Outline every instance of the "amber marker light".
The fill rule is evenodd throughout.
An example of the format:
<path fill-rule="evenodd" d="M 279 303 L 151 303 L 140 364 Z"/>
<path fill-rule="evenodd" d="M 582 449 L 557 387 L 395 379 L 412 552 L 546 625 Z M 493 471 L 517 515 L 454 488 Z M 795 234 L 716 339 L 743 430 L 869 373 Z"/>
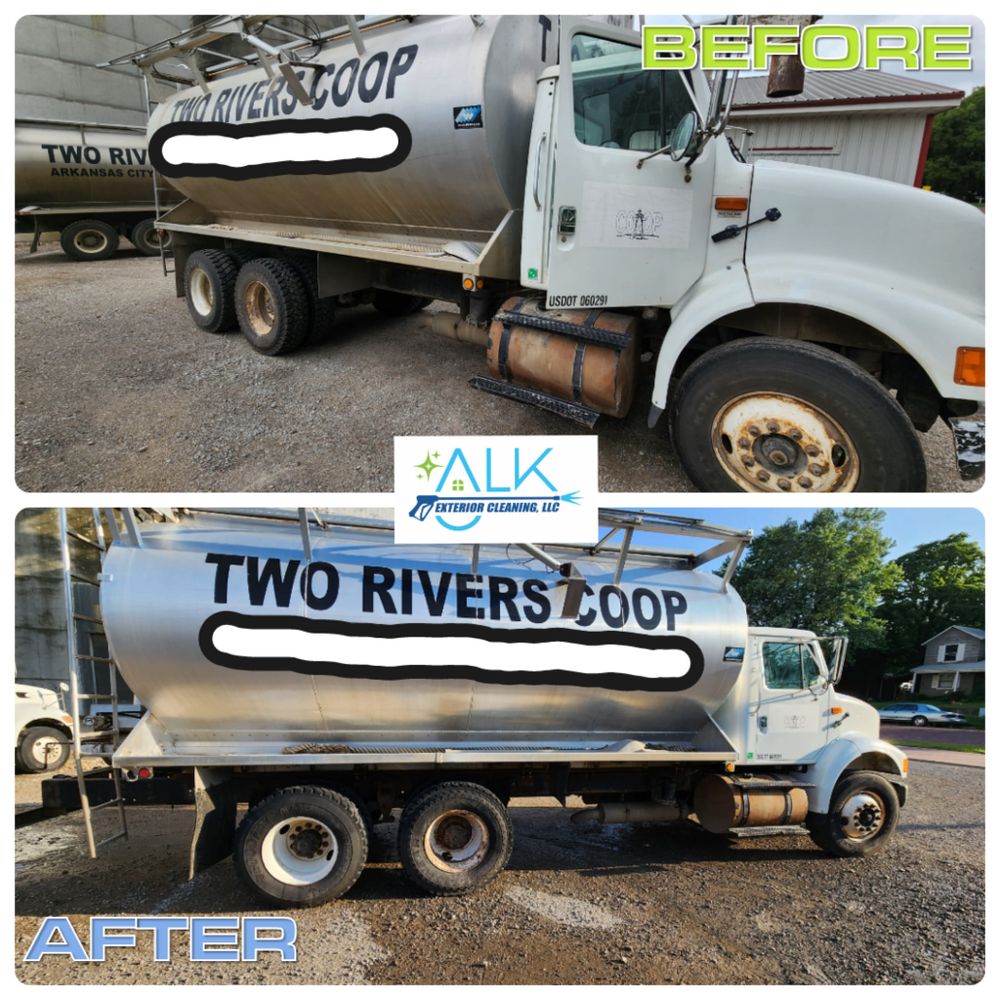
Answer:
<path fill-rule="evenodd" d="M 724 212 L 745 212 L 748 208 L 749 203 L 747 198 L 737 197 L 717 197 L 715 201 L 715 207 L 716 211 Z"/>
<path fill-rule="evenodd" d="M 468 277 L 463 280 L 463 288 L 466 290 L 472 290 L 475 286 L 474 279 Z"/>
<path fill-rule="evenodd" d="M 956 352 L 956 358 L 954 378 L 956 384 L 980 387 L 985 386 L 985 347 L 959 347 Z"/>

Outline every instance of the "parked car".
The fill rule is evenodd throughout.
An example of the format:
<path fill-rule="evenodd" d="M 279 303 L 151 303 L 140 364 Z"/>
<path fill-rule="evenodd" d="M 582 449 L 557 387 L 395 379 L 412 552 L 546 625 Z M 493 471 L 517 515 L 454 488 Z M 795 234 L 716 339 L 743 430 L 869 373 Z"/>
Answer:
<path fill-rule="evenodd" d="M 887 706 L 879 710 L 880 719 L 884 722 L 909 723 L 915 726 L 934 725 L 963 725 L 967 723 L 967 719 L 959 713 L 942 709 L 932 705 L 920 703 L 895 703 Z"/>
<path fill-rule="evenodd" d="M 15 683 L 15 767 L 17 771 L 35 773 L 60 769 L 68 758 L 72 736 L 72 717 L 64 711 L 58 692 L 45 688 Z"/>

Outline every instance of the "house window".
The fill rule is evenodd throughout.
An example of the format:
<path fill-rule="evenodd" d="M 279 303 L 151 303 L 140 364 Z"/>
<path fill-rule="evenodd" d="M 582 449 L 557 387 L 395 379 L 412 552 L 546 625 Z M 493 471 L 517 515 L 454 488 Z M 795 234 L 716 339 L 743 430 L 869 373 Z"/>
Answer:
<path fill-rule="evenodd" d="M 932 687 L 937 690 L 948 691 L 952 690 L 955 686 L 956 672 L 950 672 L 948 673 L 940 673 L 932 675 Z"/>
<path fill-rule="evenodd" d="M 955 644 L 948 644 L 943 647 L 943 651 L 942 662 L 955 662 L 958 658 L 959 646 L 956 642 Z"/>

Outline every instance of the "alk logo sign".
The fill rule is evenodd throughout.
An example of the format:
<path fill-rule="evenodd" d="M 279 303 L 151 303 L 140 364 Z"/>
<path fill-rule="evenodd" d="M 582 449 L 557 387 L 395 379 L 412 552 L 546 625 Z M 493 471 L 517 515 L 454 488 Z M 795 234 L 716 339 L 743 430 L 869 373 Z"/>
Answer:
<path fill-rule="evenodd" d="M 530 541 L 586 543 L 597 541 L 597 436 L 559 436 L 543 437 L 483 436 L 479 437 L 395 437 L 395 539 L 399 544 L 441 541 L 497 542 Z"/>

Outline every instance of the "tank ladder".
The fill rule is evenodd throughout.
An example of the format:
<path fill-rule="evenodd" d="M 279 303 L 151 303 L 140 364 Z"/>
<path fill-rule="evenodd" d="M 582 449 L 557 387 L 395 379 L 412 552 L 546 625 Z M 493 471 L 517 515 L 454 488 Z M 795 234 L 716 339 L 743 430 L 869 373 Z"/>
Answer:
<path fill-rule="evenodd" d="M 95 860 L 99 848 L 128 835 L 121 769 L 109 765 L 84 771 L 84 764 L 88 759 L 107 756 L 109 742 L 113 753 L 122 741 L 118 705 L 117 668 L 109 649 L 107 656 L 95 654 L 94 636 L 105 636 L 98 598 L 100 578 L 81 572 L 80 547 L 96 553 L 99 564 L 103 565 L 107 543 L 99 509 L 92 508 L 93 537 L 70 526 L 66 508 L 58 508 L 67 630 L 67 645 L 73 722 L 72 751 L 84 823 L 88 855 Z M 110 699 L 112 724 L 111 729 L 100 732 L 100 741 L 83 739 L 80 731 L 83 714 L 82 707 L 84 700 Z M 114 784 L 114 797 L 91 806 L 87 779 L 111 775 Z M 93 815 L 104 808 L 117 809 L 118 825 L 110 835 L 98 841 L 95 836 Z M 95 665 L 106 665 L 109 680 L 107 692 L 84 690 L 81 681 L 82 668 L 88 664 L 92 667 L 89 673 L 97 689 Z M 80 588 L 89 588 L 95 599 L 85 606 L 79 595 Z M 81 652 L 80 633 L 86 636 L 86 652 Z"/>

